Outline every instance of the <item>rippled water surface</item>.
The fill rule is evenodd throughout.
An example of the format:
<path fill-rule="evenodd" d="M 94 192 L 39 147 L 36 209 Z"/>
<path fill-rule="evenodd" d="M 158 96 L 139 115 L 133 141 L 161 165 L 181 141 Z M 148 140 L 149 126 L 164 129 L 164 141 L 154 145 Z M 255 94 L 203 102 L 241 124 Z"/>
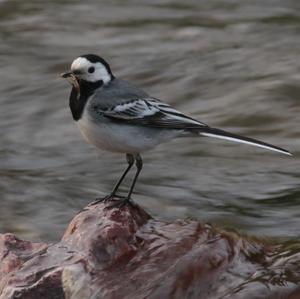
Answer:
<path fill-rule="evenodd" d="M 109 192 L 126 164 L 123 155 L 100 152 L 85 143 L 72 120 L 68 105 L 70 86 L 57 75 L 67 69 L 72 60 L 81 54 L 90 52 L 99 54 L 109 61 L 116 75 L 135 82 L 154 96 L 162 99 L 206 123 L 266 141 L 290 149 L 295 155 L 290 157 L 251 147 L 208 138 L 176 140 L 158 147 L 144 156 L 144 168 L 136 189 L 135 200 L 161 220 L 190 217 L 236 229 L 252 234 L 290 239 L 299 237 L 300 217 L 300 138 L 300 64 L 300 4 L 299 0 L 191 1 L 14 1 L 0 0 L 0 96 L 1 106 L 0 129 L 0 188 L 1 194 L 0 217 L 0 231 L 17 233 L 20 237 L 35 240 L 57 240 L 74 214 L 97 196 L 103 196 Z"/>

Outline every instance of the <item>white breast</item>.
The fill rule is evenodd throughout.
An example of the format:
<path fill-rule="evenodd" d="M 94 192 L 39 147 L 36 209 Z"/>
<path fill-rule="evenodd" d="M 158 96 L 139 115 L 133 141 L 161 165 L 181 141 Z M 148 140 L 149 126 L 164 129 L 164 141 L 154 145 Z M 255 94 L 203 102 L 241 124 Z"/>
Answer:
<path fill-rule="evenodd" d="M 140 153 L 148 150 L 163 142 L 170 140 L 179 134 L 179 131 L 169 130 L 165 130 L 122 124 L 116 124 L 108 122 L 101 122 L 98 120 L 94 121 L 85 110 L 82 117 L 77 122 L 79 129 L 87 142 L 92 144 L 100 149 L 113 152 L 130 153 Z"/>

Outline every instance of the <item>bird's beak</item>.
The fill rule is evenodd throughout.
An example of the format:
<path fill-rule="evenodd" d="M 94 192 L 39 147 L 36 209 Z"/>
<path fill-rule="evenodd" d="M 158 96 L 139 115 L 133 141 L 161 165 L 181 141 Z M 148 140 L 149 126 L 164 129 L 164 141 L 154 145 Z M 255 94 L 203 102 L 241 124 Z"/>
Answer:
<path fill-rule="evenodd" d="M 61 72 L 60 77 L 64 78 L 68 78 L 72 76 L 73 74 L 74 76 L 73 72 L 69 71 L 69 72 L 62 73 Z"/>

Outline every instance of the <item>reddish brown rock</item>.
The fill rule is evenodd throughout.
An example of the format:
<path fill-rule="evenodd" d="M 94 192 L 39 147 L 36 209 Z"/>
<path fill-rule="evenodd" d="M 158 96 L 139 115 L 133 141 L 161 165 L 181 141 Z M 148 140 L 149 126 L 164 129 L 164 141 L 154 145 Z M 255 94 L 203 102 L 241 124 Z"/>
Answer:
<path fill-rule="evenodd" d="M 23 241 L 10 234 L 0 235 L 0 299 L 10 299 L 14 298 L 27 299 L 99 299 L 103 298 L 108 299 L 183 299 L 229 299 L 248 298 L 293 299 L 300 298 L 300 290 L 298 286 L 300 281 L 300 256 L 297 250 L 283 252 L 280 246 L 268 246 L 258 241 L 248 240 L 233 233 L 222 232 L 209 226 L 190 220 L 168 223 L 152 219 L 145 211 L 138 207 L 129 207 L 105 209 L 106 203 L 88 206 L 73 219 L 60 242 L 52 245 Z"/>

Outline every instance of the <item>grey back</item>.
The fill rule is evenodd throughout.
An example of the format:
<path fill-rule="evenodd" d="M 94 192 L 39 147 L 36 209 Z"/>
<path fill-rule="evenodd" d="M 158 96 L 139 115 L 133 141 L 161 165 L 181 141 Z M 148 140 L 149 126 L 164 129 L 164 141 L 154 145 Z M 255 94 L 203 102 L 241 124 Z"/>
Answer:
<path fill-rule="evenodd" d="M 127 81 L 115 78 L 115 79 L 102 87 L 102 88 L 98 89 L 89 102 L 89 105 L 96 106 L 100 109 L 106 110 L 119 104 L 133 100 L 145 98 L 150 97 L 147 93 L 135 86 L 128 82 Z"/>

